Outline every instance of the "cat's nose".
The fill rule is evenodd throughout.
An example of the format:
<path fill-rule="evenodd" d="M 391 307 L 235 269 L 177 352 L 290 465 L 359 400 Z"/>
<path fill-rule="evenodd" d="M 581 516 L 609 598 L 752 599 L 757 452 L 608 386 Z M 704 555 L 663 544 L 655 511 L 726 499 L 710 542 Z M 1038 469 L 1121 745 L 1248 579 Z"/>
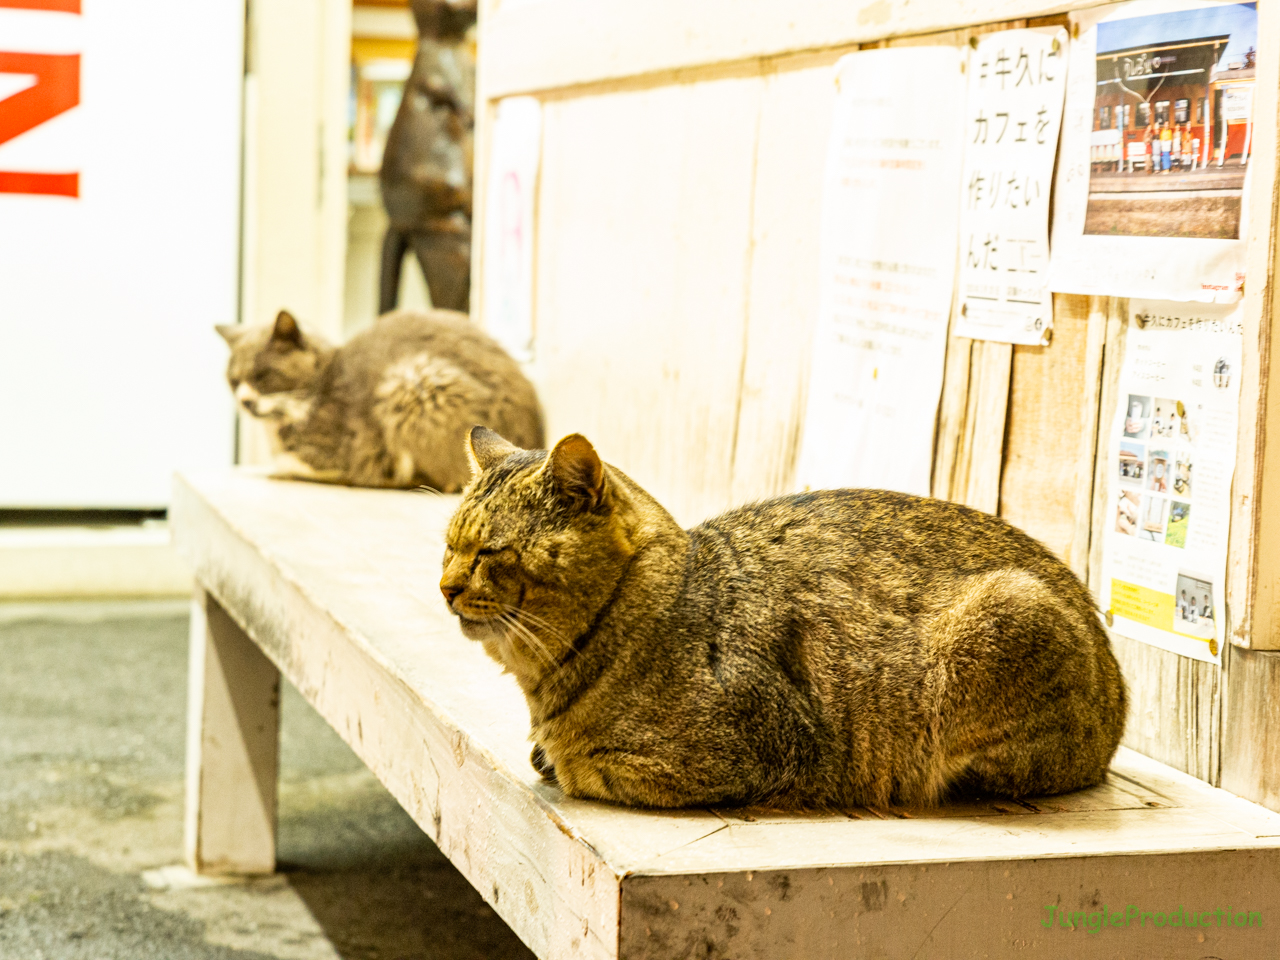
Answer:
<path fill-rule="evenodd" d="M 452 608 L 453 600 L 463 592 L 465 587 L 446 584 L 442 583 L 440 586 L 441 592 L 448 605 Z"/>

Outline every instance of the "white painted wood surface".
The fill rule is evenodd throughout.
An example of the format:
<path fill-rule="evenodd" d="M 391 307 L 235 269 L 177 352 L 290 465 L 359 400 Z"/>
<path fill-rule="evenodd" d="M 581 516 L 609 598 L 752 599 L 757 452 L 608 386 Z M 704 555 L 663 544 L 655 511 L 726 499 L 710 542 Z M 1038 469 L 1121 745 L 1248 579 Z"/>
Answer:
<path fill-rule="evenodd" d="M 606 459 L 632 465 L 635 479 L 661 499 L 681 520 L 728 508 L 744 353 L 744 327 L 749 281 L 756 143 L 764 81 L 755 74 L 705 82 L 545 101 L 543 115 L 543 154 L 537 231 L 535 380 L 546 412 L 549 439 L 580 431 L 593 441 Z"/>
<path fill-rule="evenodd" d="M 1092 791 L 1022 804 L 981 804 L 929 812 L 859 809 L 814 817 L 748 810 L 645 812 L 567 799 L 539 779 L 528 763 L 527 712 L 517 686 L 460 634 L 437 592 L 443 527 L 457 499 L 410 492 L 359 490 L 269 480 L 245 472 L 177 481 L 172 515 L 176 536 L 200 583 L 343 737 L 500 915 L 541 957 L 850 957 L 1099 957 L 1094 939 L 1039 928 L 1045 902 L 1079 910 L 1127 903 L 1205 902 L 1204 909 L 1252 902 L 1265 911 L 1280 894 L 1280 816 L 1128 751 L 1120 752 L 1107 783 Z M 1162 957 L 1269 956 L 1279 946 L 1269 926 L 1263 940 L 1235 930 L 1209 929 L 1205 941 L 1131 934 L 1126 949 L 1160 948 Z"/>
<path fill-rule="evenodd" d="M 274 873 L 279 730 L 279 670 L 207 592 L 197 586 L 191 608 L 187 744 L 185 850 L 188 867 L 204 874 L 267 874 Z"/>
<path fill-rule="evenodd" d="M 777 0 L 650 0 L 644 3 L 601 3 L 596 0 L 541 0 L 523 3 L 504 2 L 494 5 L 482 26 L 481 54 L 487 65 L 486 92 L 491 97 L 566 88 L 654 74 L 662 84 L 692 79 L 684 72 L 710 65 L 740 62 L 798 52 L 824 50 L 915 34 L 932 34 L 974 25 L 1046 16 L 1098 5 L 1084 0 L 792 0 L 784 3 Z"/>

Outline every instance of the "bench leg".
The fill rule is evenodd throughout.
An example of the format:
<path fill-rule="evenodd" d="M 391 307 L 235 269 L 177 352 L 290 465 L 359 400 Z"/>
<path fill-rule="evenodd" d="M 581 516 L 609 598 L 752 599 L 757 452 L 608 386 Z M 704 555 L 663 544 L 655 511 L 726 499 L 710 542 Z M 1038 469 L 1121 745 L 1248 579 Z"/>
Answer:
<path fill-rule="evenodd" d="M 186 784 L 185 853 L 188 866 L 198 874 L 269 874 L 275 871 L 276 807 L 279 736 L 279 671 L 208 593 L 197 586 L 193 600 L 190 631 L 189 691 Z"/>

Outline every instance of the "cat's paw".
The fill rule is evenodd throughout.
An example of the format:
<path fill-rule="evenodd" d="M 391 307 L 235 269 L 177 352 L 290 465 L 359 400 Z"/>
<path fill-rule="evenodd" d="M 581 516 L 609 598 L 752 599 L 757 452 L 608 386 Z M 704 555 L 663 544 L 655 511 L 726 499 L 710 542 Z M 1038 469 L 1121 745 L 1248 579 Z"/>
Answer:
<path fill-rule="evenodd" d="M 535 770 L 548 782 L 553 784 L 557 782 L 555 768 L 553 764 L 547 759 L 545 752 L 540 744 L 535 744 L 531 753 L 530 761 Z"/>

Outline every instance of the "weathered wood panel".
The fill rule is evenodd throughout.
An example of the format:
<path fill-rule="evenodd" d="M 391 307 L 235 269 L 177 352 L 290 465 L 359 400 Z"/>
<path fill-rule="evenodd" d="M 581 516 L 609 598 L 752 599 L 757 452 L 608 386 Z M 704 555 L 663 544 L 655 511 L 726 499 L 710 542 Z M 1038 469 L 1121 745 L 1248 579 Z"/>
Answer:
<path fill-rule="evenodd" d="M 744 358 L 757 137 L 764 80 L 757 75 L 682 85 L 549 100 L 545 104 L 535 285 L 537 337 L 534 376 L 547 413 L 550 438 L 580 431 L 596 444 L 604 458 L 630 473 L 687 525 L 731 505 L 732 463 Z"/>
<path fill-rule="evenodd" d="M 656 73 L 664 83 L 690 80 L 688 72 L 704 65 L 744 61 L 801 51 L 829 49 L 918 34 L 935 34 L 980 24 L 1037 18 L 1097 5 L 1086 0 L 864 0 L 850 4 L 832 0 L 793 0 L 787 4 L 769 0 L 651 0 L 642 4 L 604 4 L 591 0 L 541 0 L 537 3 L 501 3 L 485 23 L 480 51 L 490 75 L 488 83 L 492 96 L 572 87 Z"/>
<path fill-rule="evenodd" d="M 1228 647 L 1227 689 L 1221 753 L 1221 787 L 1275 810 L 1280 809 L 1280 653 Z"/>
<path fill-rule="evenodd" d="M 1096 598 L 1101 592 L 1104 533 L 1111 514 L 1111 473 L 1108 467 L 1109 433 L 1119 397 L 1119 383 L 1124 354 L 1123 329 L 1128 310 L 1128 301 L 1124 299 L 1106 298 L 1099 308 L 1105 310 L 1105 329 L 1103 335 L 1101 382 L 1099 390 L 1099 409 L 1095 449 L 1100 453 L 1095 459 L 1092 492 L 1092 518 L 1090 526 L 1088 574 L 1087 583 Z"/>
<path fill-rule="evenodd" d="M 1223 671 L 1216 665 L 1177 655 L 1156 647 L 1111 633 L 1112 645 L 1128 686 L 1130 702 L 1124 745 L 1212 784 L 1218 784 L 1219 753 L 1222 734 Z"/>
<path fill-rule="evenodd" d="M 1059 295 L 1054 298 L 1054 333 L 1050 346 L 1014 346 L 1004 460 L 1000 481 L 1000 514 L 1044 543 L 1083 577 L 1087 574 L 1095 448 L 1098 438 L 1098 408 L 1106 314 L 1099 298 Z"/>
<path fill-rule="evenodd" d="M 869 865 L 848 868 L 792 869 L 694 876 L 632 876 L 623 881 L 622 960 L 669 960 L 676 957 L 838 959 L 867 956 L 887 960 L 1096 960 L 1115 957 L 1159 957 L 1163 960 L 1198 960 L 1205 957 L 1262 957 L 1280 948 L 1280 938 L 1264 924 L 1280 888 L 1280 856 L 1259 854 L 1201 853 L 1148 857 L 1075 857 L 1038 862 Z M 1161 912 L 1161 927 L 1180 906 L 1183 911 L 1207 912 L 1208 929 L 1155 928 L 1155 911 Z M 1229 905 L 1259 915 L 1254 927 L 1217 926 L 1213 912 Z M 1104 903 L 1108 914 L 1125 914 L 1133 903 L 1135 912 L 1122 929 L 1102 929 Z M 1079 929 L 1069 928 L 1073 912 Z"/>
<path fill-rule="evenodd" d="M 808 372 L 819 305 L 819 253 L 822 189 L 835 92 L 833 65 L 839 54 L 791 58 L 776 64 L 776 71 L 766 74 L 759 124 L 751 230 L 752 247 L 746 322 L 746 346 L 732 463 L 732 502 L 737 503 L 790 491 L 805 407 Z"/>
<path fill-rule="evenodd" d="M 270 874 L 275 872 L 277 788 L 279 744 L 279 670 L 204 589 L 196 588 L 191 610 L 186 783 L 185 856 L 190 869 L 201 874 Z"/>
<path fill-rule="evenodd" d="M 950 498 L 989 513 L 999 513 L 1000 483 L 1005 438 L 1012 358 L 1012 344 L 975 340 L 969 347 L 969 369 L 963 421 L 957 444 Z"/>
<path fill-rule="evenodd" d="M 1275 448 L 1280 434 L 1280 389 L 1268 389 L 1268 384 L 1280 376 L 1280 351 L 1273 346 L 1273 332 L 1280 313 L 1280 292 L 1275 269 L 1277 220 L 1280 215 L 1280 134 L 1280 58 L 1272 56 L 1259 62 L 1254 97 L 1253 152 L 1250 162 L 1251 189 L 1247 209 L 1248 249 L 1244 303 L 1244 356 L 1241 383 L 1241 413 L 1233 491 L 1232 530 L 1227 578 L 1228 625 L 1232 642 L 1256 649 L 1280 650 L 1280 449 Z M 1258 4 L 1259 50 L 1280 50 L 1280 8 L 1275 3 Z"/>

